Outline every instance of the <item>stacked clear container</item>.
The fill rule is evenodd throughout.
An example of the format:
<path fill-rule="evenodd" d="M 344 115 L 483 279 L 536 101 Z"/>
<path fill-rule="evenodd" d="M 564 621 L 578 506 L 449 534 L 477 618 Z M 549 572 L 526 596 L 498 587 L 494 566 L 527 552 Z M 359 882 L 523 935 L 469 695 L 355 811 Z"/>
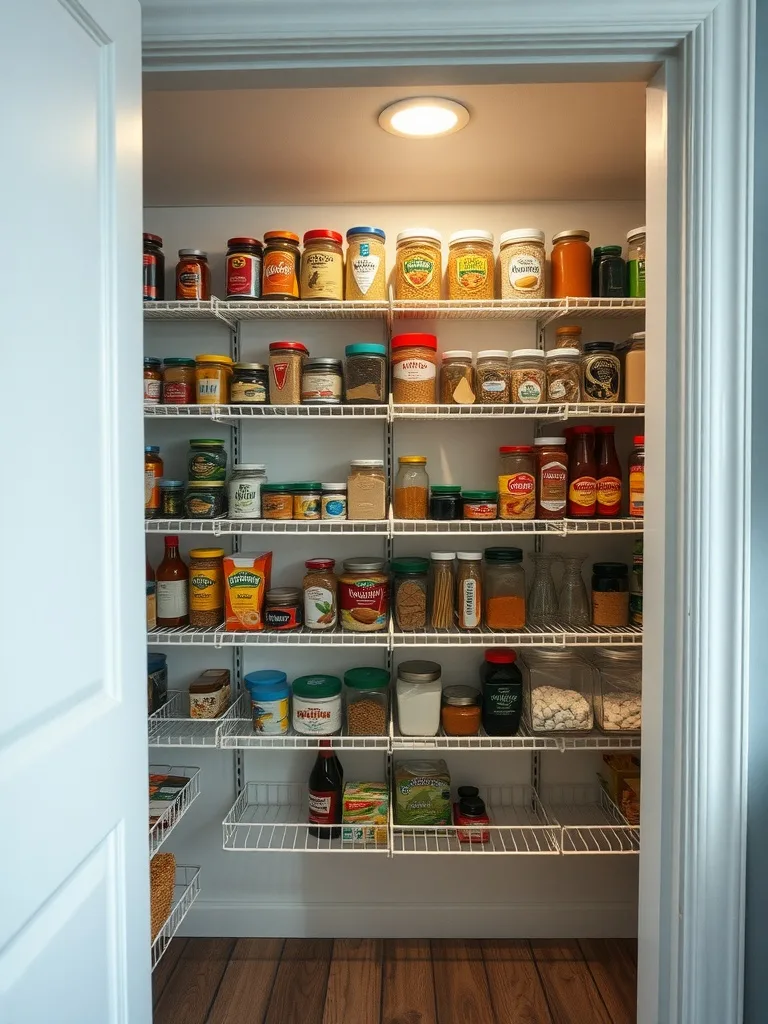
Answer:
<path fill-rule="evenodd" d="M 529 732 L 534 735 L 568 736 L 589 734 L 594 726 L 594 687 L 592 666 L 581 657 L 568 650 L 541 650 L 525 652 L 522 662 L 524 685 L 524 719 Z"/>
<path fill-rule="evenodd" d="M 607 648 L 593 651 L 593 659 L 595 670 L 595 689 L 594 706 L 596 723 L 603 732 L 635 735 L 640 733 L 642 701 L 642 652 L 632 649 Z"/>

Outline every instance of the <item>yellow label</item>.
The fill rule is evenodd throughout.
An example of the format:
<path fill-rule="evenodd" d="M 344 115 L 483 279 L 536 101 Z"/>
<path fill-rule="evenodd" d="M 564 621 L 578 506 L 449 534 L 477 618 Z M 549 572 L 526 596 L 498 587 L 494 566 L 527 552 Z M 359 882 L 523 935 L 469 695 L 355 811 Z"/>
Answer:
<path fill-rule="evenodd" d="M 487 257 L 480 255 L 458 256 L 456 263 L 456 276 L 461 287 L 469 292 L 478 289 L 485 285 L 489 270 Z"/>
<path fill-rule="evenodd" d="M 202 569 L 200 570 L 190 570 L 189 583 L 189 604 L 190 610 L 199 611 L 208 611 L 223 608 L 223 589 L 221 573 L 214 569 Z"/>
<path fill-rule="evenodd" d="M 268 588 L 271 575 L 272 552 L 265 552 L 251 556 L 224 556 L 226 611 L 226 629 L 231 630 L 260 630 L 264 629 L 263 614 L 263 606 L 265 593 Z"/>

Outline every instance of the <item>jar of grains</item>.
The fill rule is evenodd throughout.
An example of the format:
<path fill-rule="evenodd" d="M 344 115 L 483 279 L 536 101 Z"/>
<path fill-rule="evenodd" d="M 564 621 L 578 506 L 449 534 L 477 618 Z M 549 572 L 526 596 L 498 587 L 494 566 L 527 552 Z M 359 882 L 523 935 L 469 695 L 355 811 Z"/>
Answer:
<path fill-rule="evenodd" d="M 342 719 L 341 680 L 337 677 L 326 675 L 312 675 L 295 678 L 292 685 L 293 699 L 292 725 L 297 733 L 305 735 L 335 735 L 341 731 Z"/>
<path fill-rule="evenodd" d="M 341 521 L 347 519 L 347 482 L 329 482 L 321 484 L 321 519 L 328 521 Z"/>
<path fill-rule="evenodd" d="M 526 596 L 525 574 L 522 564 L 523 550 L 513 547 L 506 548 L 499 547 L 486 549 L 484 558 L 485 564 L 485 623 L 492 630 L 521 630 L 526 626 Z"/>
<path fill-rule="evenodd" d="M 188 482 L 185 493 L 184 504 L 186 516 L 191 519 L 212 519 L 224 516 L 227 510 L 227 499 L 226 484 L 224 480 L 214 481 L 197 480 Z"/>
<path fill-rule="evenodd" d="M 170 405 L 181 405 L 194 404 L 196 396 L 196 363 L 194 359 L 173 357 L 164 359 L 162 376 L 163 380 L 162 386 L 163 404 Z"/>
<path fill-rule="evenodd" d="M 144 390 L 144 404 L 157 405 L 161 403 L 161 393 L 163 376 L 161 370 L 161 360 L 157 358 L 145 357 L 143 364 Z"/>
<path fill-rule="evenodd" d="M 551 254 L 552 280 L 552 294 L 553 298 L 578 297 L 587 297 L 591 296 L 592 254 L 589 244 L 590 236 L 589 231 L 582 229 L 568 229 L 554 235 Z"/>
<path fill-rule="evenodd" d="M 347 559 L 343 564 L 343 572 L 339 577 L 339 604 L 340 622 L 342 629 L 359 632 L 375 632 L 387 629 L 389 613 L 389 577 L 386 571 L 386 560 L 364 556 Z"/>
<path fill-rule="evenodd" d="M 419 333 L 397 335 L 392 340 L 392 387 L 394 404 L 433 404 L 437 402 L 437 354 L 437 339 L 435 335 Z"/>
<path fill-rule="evenodd" d="M 321 519 L 321 510 L 322 494 L 321 483 L 305 481 L 293 484 L 293 519 L 299 521 L 312 521 Z"/>
<path fill-rule="evenodd" d="M 428 578 L 429 562 L 426 558 L 412 557 L 392 559 L 391 566 L 393 577 L 393 593 L 392 600 L 394 617 L 396 628 L 401 631 L 411 631 L 426 629 Z"/>
<path fill-rule="evenodd" d="M 385 232 L 380 228 L 369 226 L 357 226 L 349 229 L 346 234 L 348 246 L 346 259 L 345 297 L 347 301 L 359 301 L 384 302 L 387 298 L 386 285 Z"/>
<path fill-rule="evenodd" d="M 342 364 L 341 360 L 325 357 L 313 357 L 305 359 L 302 367 L 301 400 L 302 404 L 317 405 L 338 405 L 342 402 L 343 379 Z"/>
<path fill-rule="evenodd" d="M 230 381 L 232 373 L 233 361 L 228 355 L 220 354 L 200 354 L 195 357 L 196 369 L 196 395 L 197 403 L 210 405 L 223 404 L 228 404 L 230 400 Z"/>
<path fill-rule="evenodd" d="M 350 463 L 350 471 L 347 482 L 347 515 L 350 520 L 384 520 L 387 514 L 387 482 L 383 460 L 356 460 Z"/>
<path fill-rule="evenodd" d="M 279 484 L 261 484 L 261 506 L 263 518 L 269 520 L 291 520 L 293 516 L 293 485 L 289 483 Z"/>
<path fill-rule="evenodd" d="M 581 357 L 578 349 L 557 348 L 548 352 L 546 356 L 547 401 L 551 403 L 577 403 L 581 401 L 581 387 L 580 383 L 581 369 L 580 363 Z"/>
<path fill-rule="evenodd" d="M 187 465 L 188 469 L 188 480 L 193 481 L 224 481 L 226 477 L 227 462 L 228 458 L 224 440 L 218 439 L 190 439 Z"/>
<path fill-rule="evenodd" d="M 628 626 L 629 618 L 629 580 L 628 567 L 625 563 L 611 562 L 593 563 L 592 588 L 592 621 L 595 626 L 614 627 Z"/>
<path fill-rule="evenodd" d="M 509 352 L 502 350 L 483 350 L 478 353 L 476 377 L 478 402 L 483 403 L 501 404 L 510 402 L 509 375 Z"/>
<path fill-rule="evenodd" d="M 176 267 L 176 299 L 205 301 L 210 300 L 210 269 L 206 252 L 196 249 L 178 249 L 179 261 Z"/>
<path fill-rule="evenodd" d="M 452 350 L 443 353 L 440 380 L 440 402 L 444 404 L 473 404 L 476 398 L 475 389 L 474 371 L 471 350 Z"/>
<path fill-rule="evenodd" d="M 586 403 L 615 403 L 619 401 L 620 387 L 620 360 L 614 353 L 614 342 L 593 342 L 585 344 L 581 362 L 581 379 L 582 401 Z"/>
<path fill-rule="evenodd" d="M 304 250 L 301 258 L 300 295 L 302 300 L 320 299 L 342 301 L 344 297 L 344 266 L 341 234 L 331 230 L 321 229 L 306 232 L 303 237 Z"/>
<path fill-rule="evenodd" d="M 387 732 L 390 676 L 388 670 L 372 667 L 349 669 L 344 676 L 346 704 L 346 730 L 348 735 L 383 735 Z"/>
<path fill-rule="evenodd" d="M 267 483 L 266 468 L 264 464 L 235 464 L 233 468 L 233 472 L 228 484 L 228 495 L 229 517 L 235 519 L 261 519 L 261 491 L 262 485 Z"/>
<path fill-rule="evenodd" d="M 482 564 L 482 553 L 478 551 L 457 551 L 456 601 L 456 624 L 459 629 L 466 630 L 480 627 L 482 623 L 483 606 L 482 602 L 483 590 L 483 584 L 481 568 Z"/>
<path fill-rule="evenodd" d="M 231 386 L 231 404 L 266 404 L 268 400 L 269 376 L 269 367 L 260 363 L 234 363 Z"/>
<path fill-rule="evenodd" d="M 294 341 L 277 341 L 270 344 L 269 349 L 270 370 L 269 375 L 269 395 L 271 404 L 280 405 L 301 405 L 301 390 L 302 370 L 304 359 L 309 355 L 308 350 L 303 343 Z"/>
<path fill-rule="evenodd" d="M 506 520 L 526 520 L 535 518 L 536 498 L 536 472 L 534 450 L 532 446 L 503 446 L 499 448 L 500 460 L 500 473 L 498 477 L 499 505 L 499 518 Z"/>
<path fill-rule="evenodd" d="M 263 245 L 257 238 L 247 237 L 231 237 L 227 242 L 227 250 L 225 267 L 226 293 L 227 300 L 255 300 L 261 297 L 262 262 Z"/>
<path fill-rule="evenodd" d="M 484 230 L 473 229 L 455 232 L 450 236 L 448 262 L 448 300 L 494 300 L 494 271 L 493 234 Z"/>
<path fill-rule="evenodd" d="M 627 293 L 630 298 L 645 298 L 646 227 L 643 226 L 628 232 L 627 237 L 628 244 L 627 267 Z"/>
<path fill-rule="evenodd" d="M 304 622 L 306 627 L 313 630 L 324 631 L 334 629 L 337 624 L 337 595 L 338 581 L 334 571 L 335 559 L 316 558 L 305 561 L 307 571 L 302 582 L 304 597 Z"/>
<path fill-rule="evenodd" d="M 442 241 L 440 233 L 429 228 L 411 228 L 397 234 L 396 257 L 395 299 L 400 300 L 413 300 L 430 301 L 439 300 L 441 295 L 442 264 L 441 247 Z"/>
<path fill-rule="evenodd" d="M 564 325 L 556 328 L 555 333 L 555 348 L 574 348 L 581 352 L 582 346 L 581 338 L 582 336 L 582 328 L 574 325 Z"/>
<path fill-rule="evenodd" d="M 544 353 L 537 349 L 523 349 L 514 351 L 510 355 L 510 399 L 513 404 L 538 404 L 546 400 L 546 381 Z"/>
<path fill-rule="evenodd" d="M 269 301 L 297 300 L 299 296 L 299 281 L 300 261 L 299 236 L 289 231 L 275 230 L 264 234 L 265 248 L 263 255 L 262 284 L 262 298 Z"/>
<path fill-rule="evenodd" d="M 505 232 L 501 235 L 499 261 L 500 293 L 502 299 L 544 298 L 546 293 L 545 282 L 546 258 L 544 232 L 538 229 L 523 228 Z"/>
<path fill-rule="evenodd" d="M 403 456 L 398 459 L 399 468 L 395 481 L 393 506 L 395 519 L 423 520 L 427 518 L 429 491 L 429 479 L 426 469 L 426 456 Z"/>
<path fill-rule="evenodd" d="M 345 347 L 345 399 L 347 403 L 366 404 L 386 404 L 388 399 L 387 384 L 387 350 L 385 345 L 374 343 L 355 343 Z"/>
<path fill-rule="evenodd" d="M 189 625 L 195 627 L 201 628 L 219 626 L 225 620 L 225 609 L 223 567 L 224 550 L 217 548 L 201 548 L 189 550 Z"/>

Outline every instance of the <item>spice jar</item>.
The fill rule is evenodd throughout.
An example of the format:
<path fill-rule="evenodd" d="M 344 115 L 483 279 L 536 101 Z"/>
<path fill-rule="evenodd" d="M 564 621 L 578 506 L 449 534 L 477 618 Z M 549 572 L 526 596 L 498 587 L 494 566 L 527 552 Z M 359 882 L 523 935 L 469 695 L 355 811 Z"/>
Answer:
<path fill-rule="evenodd" d="M 592 617 L 594 626 L 615 627 L 627 626 L 629 619 L 629 586 L 628 567 L 625 563 L 611 562 L 599 562 L 593 564 L 592 587 Z"/>
<path fill-rule="evenodd" d="M 271 301 L 289 301 L 299 299 L 299 275 L 300 261 L 299 236 L 291 232 L 279 230 L 264 233 L 265 248 L 263 254 L 262 285 L 262 298 Z"/>
<path fill-rule="evenodd" d="M 159 446 L 145 446 L 144 481 L 145 505 L 145 518 L 156 518 L 159 514 L 161 505 L 160 498 L 160 481 L 163 475 L 163 461 L 159 454 L 160 450 Z"/>
<path fill-rule="evenodd" d="M 226 294 L 227 300 L 255 300 L 261 297 L 261 288 L 263 244 L 255 238 L 245 236 L 229 238 L 225 264 Z"/>
<path fill-rule="evenodd" d="M 269 375 L 269 397 L 272 405 L 300 405 L 303 360 L 310 354 L 304 343 L 292 341 L 278 341 L 270 344 L 269 349 L 270 370 Z"/>
<path fill-rule="evenodd" d="M 586 403 L 615 403 L 619 401 L 620 387 L 620 360 L 614 353 L 614 342 L 593 342 L 585 345 L 581 361 L 582 387 L 582 401 Z"/>
<path fill-rule="evenodd" d="M 302 586 L 304 594 L 304 621 L 307 628 L 312 630 L 327 631 L 335 628 L 337 624 L 337 578 L 334 572 L 335 559 L 315 558 L 305 561 L 307 572 L 303 579 Z"/>
<path fill-rule="evenodd" d="M 200 548 L 189 550 L 189 626 L 201 628 L 214 627 L 224 622 L 225 614 L 223 567 L 224 550 L 217 548 Z"/>
<path fill-rule="evenodd" d="M 222 481 L 226 480 L 227 457 L 224 440 L 216 439 L 191 439 L 189 443 L 188 464 L 188 480 L 193 481 Z"/>
<path fill-rule="evenodd" d="M 581 358 L 578 348 L 556 348 L 546 353 L 547 401 L 551 403 L 579 403 L 581 399 Z"/>
<path fill-rule="evenodd" d="M 411 228 L 397 234 L 396 250 L 395 299 L 400 300 L 410 300 L 433 301 L 440 299 L 442 274 L 441 234 L 429 228 Z"/>
<path fill-rule="evenodd" d="M 160 481 L 161 489 L 161 514 L 163 518 L 181 518 L 184 513 L 184 490 L 185 486 L 184 482 L 179 480 L 164 479 Z"/>
<path fill-rule="evenodd" d="M 345 351 L 346 362 L 345 367 L 345 399 L 348 403 L 367 404 L 387 404 L 387 350 L 385 345 L 373 343 L 356 343 L 346 346 Z"/>
<path fill-rule="evenodd" d="M 195 356 L 196 370 L 196 395 L 197 403 L 209 405 L 222 404 L 228 404 L 230 400 L 230 382 L 233 364 L 231 357 L 223 354 L 203 354 Z"/>
<path fill-rule="evenodd" d="M 581 353 L 582 345 L 581 339 L 582 335 L 582 328 L 574 325 L 564 325 L 556 328 L 555 333 L 555 349 L 571 348 L 576 349 Z"/>
<path fill-rule="evenodd" d="M 380 228 L 368 226 L 357 226 L 348 229 L 346 236 L 348 245 L 346 259 L 345 295 L 347 301 L 362 301 L 383 302 L 387 300 L 386 283 L 385 232 Z"/>
<path fill-rule="evenodd" d="M 633 438 L 633 448 L 630 454 L 628 466 L 629 488 L 629 498 L 628 515 L 633 518 L 644 518 L 644 488 L 645 450 L 644 435 L 638 435 Z"/>
<path fill-rule="evenodd" d="M 643 404 L 645 400 L 645 332 L 639 332 L 629 336 L 630 347 L 625 356 L 624 379 L 624 402 L 632 404 Z"/>
<path fill-rule="evenodd" d="M 468 520 L 493 520 L 497 518 L 498 512 L 498 492 L 494 491 L 476 490 L 478 491 L 465 491 L 462 495 L 462 501 L 463 509 L 462 518 Z"/>
<path fill-rule="evenodd" d="M 436 629 L 449 629 L 453 626 L 455 593 L 454 572 L 455 552 L 431 552 L 430 619 L 431 626 Z"/>
<path fill-rule="evenodd" d="M 321 519 L 328 521 L 342 521 L 347 519 L 347 484 L 343 482 L 330 482 L 321 484 Z"/>
<path fill-rule="evenodd" d="M 624 297 L 625 291 L 625 264 L 622 254 L 622 247 L 618 245 L 608 245 L 600 248 L 597 264 L 597 275 L 598 290 L 596 294 L 600 297 Z"/>
<path fill-rule="evenodd" d="M 536 459 L 536 518 L 544 520 L 561 520 L 565 517 L 568 493 L 568 462 L 566 450 L 566 441 L 564 437 L 539 437 L 534 440 Z"/>
<path fill-rule="evenodd" d="M 339 601 L 340 621 L 342 629 L 358 632 L 375 632 L 387 629 L 389 613 L 389 578 L 385 570 L 386 560 L 364 556 L 345 560 L 343 564 L 344 571 L 339 577 Z"/>
<path fill-rule="evenodd" d="M 569 229 L 555 234 L 551 253 L 552 283 L 552 294 L 554 298 L 576 297 L 591 297 L 592 252 L 589 245 L 590 233 L 583 229 Z"/>
<path fill-rule="evenodd" d="M 440 380 L 440 402 L 444 404 L 471 404 L 475 402 L 475 388 L 474 371 L 471 351 L 465 350 L 454 350 L 443 353 Z"/>
<path fill-rule="evenodd" d="M 163 301 L 165 297 L 165 257 L 162 249 L 163 241 L 160 236 L 148 233 L 143 233 L 143 301 Z"/>
<path fill-rule="evenodd" d="M 494 296 L 494 273 L 493 234 L 483 230 L 474 229 L 455 232 L 449 237 L 448 271 L 448 300 L 472 299 L 477 300 L 492 300 Z"/>
<path fill-rule="evenodd" d="M 546 381 L 544 352 L 536 349 L 523 349 L 515 351 L 510 354 L 510 402 L 517 404 L 538 404 L 546 400 Z"/>
<path fill-rule="evenodd" d="M 393 399 L 396 404 L 434 404 L 437 400 L 436 378 L 437 370 L 437 339 L 435 335 L 419 333 L 397 335 L 392 340 L 392 385 Z"/>
<path fill-rule="evenodd" d="M 499 509 L 499 518 L 506 520 L 522 520 L 535 518 L 536 502 L 536 473 L 534 451 L 531 446 L 503 446 L 499 448 L 500 460 L 500 473 L 498 477 Z"/>
<path fill-rule="evenodd" d="M 210 271 L 206 252 L 195 249 L 178 249 L 179 261 L 176 267 L 176 300 L 194 300 L 205 301 L 210 300 Z"/>
<path fill-rule="evenodd" d="M 363 667 L 348 670 L 344 675 L 346 712 L 346 735 L 385 735 L 387 731 L 389 690 L 390 679 L 389 672 L 384 669 Z"/>
<path fill-rule="evenodd" d="M 302 367 L 301 400 L 302 404 L 313 405 L 341 405 L 343 384 L 342 364 L 341 360 L 323 357 L 305 359 Z"/>
<path fill-rule="evenodd" d="M 164 405 L 183 405 L 194 404 L 196 399 L 196 387 L 197 377 L 195 360 L 188 358 L 180 358 L 173 357 L 164 359 L 162 374 L 162 400 Z"/>
<path fill-rule="evenodd" d="M 393 594 L 392 599 L 395 627 L 401 631 L 425 630 L 426 626 L 428 577 L 429 563 L 427 559 L 416 557 L 404 557 L 391 560 L 391 569 L 393 576 Z"/>
<path fill-rule="evenodd" d="M 191 481 L 186 485 L 184 504 L 186 516 L 193 519 L 211 519 L 225 516 L 227 509 L 226 481 L 220 481 Z"/>
<path fill-rule="evenodd" d="M 430 520 L 445 521 L 458 520 L 462 518 L 461 511 L 461 485 L 435 485 L 430 488 L 429 515 Z"/>
<path fill-rule="evenodd" d="M 545 297 L 545 275 L 546 261 L 544 232 L 538 229 L 524 228 L 504 232 L 500 238 L 499 273 L 502 299 L 539 299 Z"/>
<path fill-rule="evenodd" d="M 400 662 L 397 671 L 396 688 L 399 733 L 403 736 L 433 736 L 437 734 L 440 724 L 441 696 L 442 692 L 441 677 L 441 666 L 436 662 L 417 660 Z"/>
<path fill-rule="evenodd" d="M 269 369 L 265 364 L 257 363 L 234 363 L 231 385 L 231 403 L 237 405 L 266 404 L 268 400 Z"/>
<path fill-rule="evenodd" d="M 350 463 L 350 471 L 347 482 L 347 515 L 350 520 L 384 520 L 387 515 L 387 480 L 382 460 L 356 460 Z"/>
<path fill-rule="evenodd" d="M 483 350 L 478 353 L 476 377 L 478 401 L 482 403 L 509 403 L 510 399 L 509 380 L 509 353 L 504 350 Z"/>
<path fill-rule="evenodd" d="M 158 405 L 161 403 L 162 383 L 161 360 L 156 358 L 145 357 L 143 365 L 144 389 L 144 403 L 148 405 Z"/>
<path fill-rule="evenodd" d="M 627 263 L 627 295 L 632 298 L 645 298 L 646 294 L 645 285 L 646 237 L 646 227 L 643 226 L 632 230 L 627 235 L 628 248 Z"/>
<path fill-rule="evenodd" d="M 293 484 L 261 484 L 261 506 L 263 518 L 267 520 L 293 520 Z"/>
<path fill-rule="evenodd" d="M 261 519 L 261 491 L 262 485 L 267 483 L 266 468 L 264 464 L 234 464 L 228 487 L 228 496 L 229 516 L 233 519 Z"/>
<path fill-rule="evenodd" d="M 306 232 L 303 237 L 304 250 L 301 259 L 300 296 L 302 300 L 320 299 L 342 301 L 344 297 L 344 266 L 341 234 L 331 230 L 321 229 Z"/>
<path fill-rule="evenodd" d="M 429 490 L 429 478 L 426 471 L 426 456 L 402 456 L 398 458 L 399 468 L 395 481 L 394 496 L 394 516 L 398 519 L 422 520 L 427 518 L 427 514 Z"/>
<path fill-rule="evenodd" d="M 312 675 L 295 678 L 292 685 L 293 699 L 293 711 L 292 720 L 294 731 L 304 735 L 334 735 L 340 733 L 342 722 L 341 679 L 328 675 Z"/>
<path fill-rule="evenodd" d="M 441 722 L 444 733 L 450 736 L 469 736 L 478 734 L 481 722 L 481 696 L 480 691 L 473 687 L 464 685 L 447 686 L 442 692 L 441 705 Z"/>
<path fill-rule="evenodd" d="M 303 604 L 301 592 L 296 588 L 285 587 L 271 589 L 265 594 L 264 620 L 266 628 L 279 631 L 285 631 L 292 630 L 301 626 L 303 621 Z"/>
<path fill-rule="evenodd" d="M 321 482 L 298 482 L 293 485 L 293 519 L 300 521 L 312 521 L 321 519 Z"/>
<path fill-rule="evenodd" d="M 480 672 L 483 698 L 482 719 L 485 732 L 490 736 L 512 736 L 518 733 L 522 711 L 522 696 L 523 686 L 522 675 L 516 663 L 516 651 L 505 648 L 493 648 L 486 650 L 484 663 Z"/>
<path fill-rule="evenodd" d="M 457 551 L 457 558 L 458 565 L 456 583 L 456 626 L 462 630 L 469 630 L 479 627 L 482 623 L 482 607 L 483 583 L 481 570 L 482 558 L 482 553 L 475 551 Z"/>
<path fill-rule="evenodd" d="M 484 617 L 486 625 L 492 630 L 521 630 L 525 628 L 526 620 L 526 597 L 525 574 L 522 564 L 522 550 L 514 547 L 505 548 L 495 547 L 486 549 L 484 557 L 485 569 L 485 592 Z"/>

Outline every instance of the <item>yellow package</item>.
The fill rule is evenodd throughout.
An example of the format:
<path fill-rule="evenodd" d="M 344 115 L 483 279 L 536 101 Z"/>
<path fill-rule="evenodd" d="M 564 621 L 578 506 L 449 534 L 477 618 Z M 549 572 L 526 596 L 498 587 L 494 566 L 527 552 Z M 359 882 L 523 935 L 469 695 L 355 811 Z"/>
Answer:
<path fill-rule="evenodd" d="M 269 588 L 271 580 L 272 552 L 261 552 L 252 554 L 226 555 L 223 560 L 226 602 L 226 631 L 260 631 L 265 628 L 263 612 L 266 592 Z"/>

